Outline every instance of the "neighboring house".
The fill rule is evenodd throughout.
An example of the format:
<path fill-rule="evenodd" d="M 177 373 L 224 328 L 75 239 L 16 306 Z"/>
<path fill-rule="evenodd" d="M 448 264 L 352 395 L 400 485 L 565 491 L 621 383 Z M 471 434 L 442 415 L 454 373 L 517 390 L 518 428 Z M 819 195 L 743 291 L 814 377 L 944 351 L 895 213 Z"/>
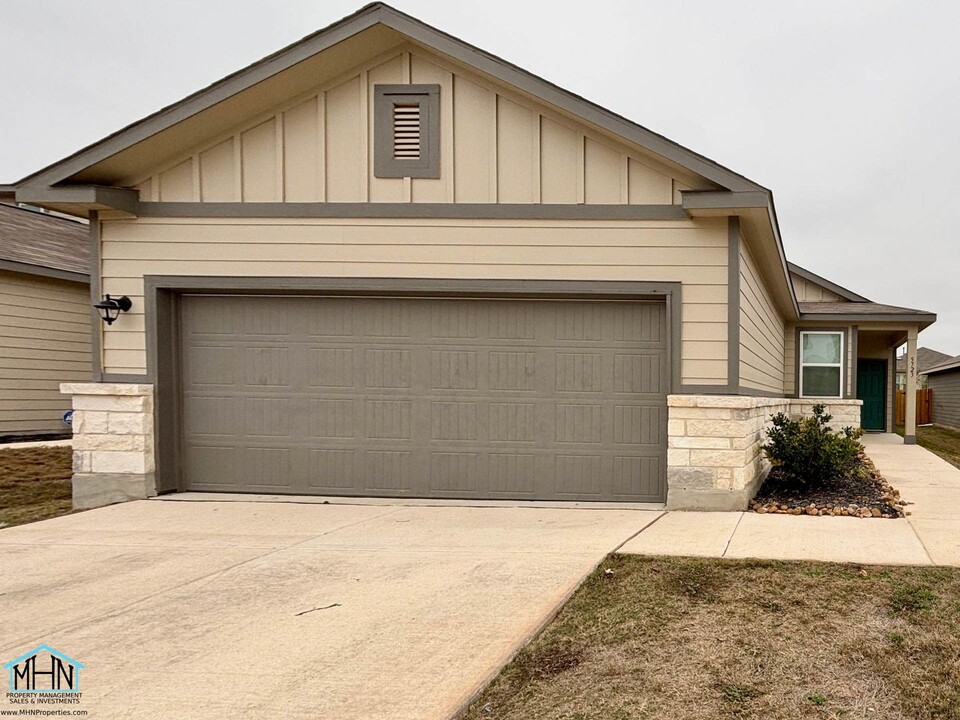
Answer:
<path fill-rule="evenodd" d="M 959 355 L 926 370 L 928 387 L 932 390 L 931 419 L 934 424 L 960 430 L 960 355 Z"/>
<path fill-rule="evenodd" d="M 92 379 L 91 362 L 91 314 L 89 284 L 89 231 L 87 223 L 0 203 L 0 439 L 40 436 L 70 435 L 70 427 L 62 420 L 72 403 L 58 391 L 61 382 L 88 382 Z"/>
<path fill-rule="evenodd" d="M 927 387 L 927 380 L 926 373 L 929 368 L 939 365 L 951 359 L 951 355 L 920 346 L 917 351 L 918 388 L 923 388 Z M 897 357 L 896 372 L 896 384 L 898 390 L 904 390 L 906 386 L 906 355 L 902 354 Z"/>
<path fill-rule="evenodd" d="M 865 427 L 890 430 L 895 349 L 934 321 L 932 313 L 877 304 L 786 262 L 770 191 L 682 146 L 385 5 L 375 4 L 15 184 L 16 198 L 91 219 L 95 293 L 129 296 L 133 307 L 96 335 L 95 385 L 72 385 L 79 433 L 96 437 L 78 448 L 74 492 L 78 507 L 179 490 L 464 498 L 666 502 L 672 508 L 743 508 L 766 471 L 759 450 L 764 423 L 779 410 L 801 415 L 823 400 L 840 422 L 857 424 L 862 396 Z"/>

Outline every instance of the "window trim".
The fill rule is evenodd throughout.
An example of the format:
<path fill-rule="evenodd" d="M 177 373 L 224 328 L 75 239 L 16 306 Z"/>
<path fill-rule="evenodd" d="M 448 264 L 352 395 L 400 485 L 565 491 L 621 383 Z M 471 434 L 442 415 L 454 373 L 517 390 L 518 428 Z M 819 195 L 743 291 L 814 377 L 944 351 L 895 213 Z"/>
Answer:
<path fill-rule="evenodd" d="M 374 176 L 378 178 L 440 178 L 440 84 L 376 84 L 374 88 Z M 398 159 L 393 156 L 393 106 L 398 103 L 419 105 L 420 117 L 421 156 L 415 159 Z"/>
<path fill-rule="evenodd" d="M 845 390 L 846 342 L 846 332 L 842 329 L 834 330 L 800 330 L 797 345 L 798 380 L 799 386 L 797 395 L 801 398 L 807 398 L 842 399 L 846 397 Z M 839 363 L 808 363 L 803 360 L 803 340 L 805 335 L 840 335 L 840 358 Z M 840 372 L 839 383 L 839 394 L 835 396 L 829 395 L 808 395 L 803 391 L 804 375 L 803 371 L 805 367 L 839 367 Z"/>

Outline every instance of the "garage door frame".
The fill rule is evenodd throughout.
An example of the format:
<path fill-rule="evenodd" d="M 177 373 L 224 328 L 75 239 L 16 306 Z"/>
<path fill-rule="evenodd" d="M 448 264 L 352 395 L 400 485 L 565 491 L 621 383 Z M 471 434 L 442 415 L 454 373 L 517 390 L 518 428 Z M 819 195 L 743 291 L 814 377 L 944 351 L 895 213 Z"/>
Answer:
<path fill-rule="evenodd" d="M 668 333 L 667 349 L 668 386 L 672 394 L 680 392 L 680 326 L 681 282 L 530 280 L 487 280 L 465 279 L 273 277 L 154 276 L 144 276 L 147 366 L 148 378 L 155 388 L 155 441 L 156 485 L 158 493 L 185 491 L 182 473 L 180 438 L 179 322 L 181 294 L 302 295 L 349 297 L 402 297 L 439 298 L 593 300 L 664 300 Z"/>

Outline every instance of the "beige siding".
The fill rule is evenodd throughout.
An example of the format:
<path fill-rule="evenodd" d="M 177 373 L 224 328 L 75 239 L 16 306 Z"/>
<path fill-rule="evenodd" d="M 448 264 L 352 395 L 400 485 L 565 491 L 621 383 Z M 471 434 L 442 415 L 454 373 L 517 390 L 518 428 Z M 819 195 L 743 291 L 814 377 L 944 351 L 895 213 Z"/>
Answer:
<path fill-rule="evenodd" d="M 798 302 L 846 302 L 847 300 L 828 289 L 814 282 L 808 280 L 795 274 L 791 273 L 791 277 L 795 290 Z"/>
<path fill-rule="evenodd" d="M 91 315 L 89 289 L 86 285 L 0 271 L 0 435 L 52 432 L 65 432 L 69 429 L 61 420 L 63 413 L 70 409 L 71 400 L 59 393 L 59 383 L 89 381 L 92 377 L 91 352 Z"/>
<path fill-rule="evenodd" d="M 680 189 L 711 187 L 710 183 L 660 159 L 638 146 L 633 146 L 547 106 L 541 105 L 479 74 L 415 47 L 403 45 L 290 101 L 235 126 L 131 180 L 145 199 L 168 201 L 238 201 L 451 202 L 665 204 L 680 202 Z M 376 178 L 373 174 L 374 122 L 374 87 L 378 84 L 428 83 L 440 85 L 440 179 Z"/>
<path fill-rule="evenodd" d="M 104 332 L 104 371 L 137 374 L 145 371 L 143 274 L 234 276 L 381 277 L 682 281 L 682 382 L 690 384 L 726 385 L 727 351 L 727 218 L 667 222 L 639 221 L 442 221 L 438 220 L 352 221 L 317 219 L 259 220 L 154 219 L 104 221 L 102 229 L 103 292 L 130 295 L 135 307 Z"/>
<path fill-rule="evenodd" d="M 783 363 L 785 339 L 785 323 L 758 269 L 755 261 L 746 243 L 741 243 L 740 262 L 740 386 L 777 394 L 784 393 L 784 368 Z"/>

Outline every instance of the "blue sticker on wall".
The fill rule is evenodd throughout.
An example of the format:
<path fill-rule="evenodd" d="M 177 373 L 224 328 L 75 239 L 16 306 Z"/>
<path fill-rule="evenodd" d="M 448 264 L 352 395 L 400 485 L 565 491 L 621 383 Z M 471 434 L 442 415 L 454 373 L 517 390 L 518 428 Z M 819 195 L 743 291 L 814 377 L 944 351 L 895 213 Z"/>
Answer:
<path fill-rule="evenodd" d="M 62 417 L 62 421 L 68 425 L 72 425 L 73 409 L 64 413 Z"/>

